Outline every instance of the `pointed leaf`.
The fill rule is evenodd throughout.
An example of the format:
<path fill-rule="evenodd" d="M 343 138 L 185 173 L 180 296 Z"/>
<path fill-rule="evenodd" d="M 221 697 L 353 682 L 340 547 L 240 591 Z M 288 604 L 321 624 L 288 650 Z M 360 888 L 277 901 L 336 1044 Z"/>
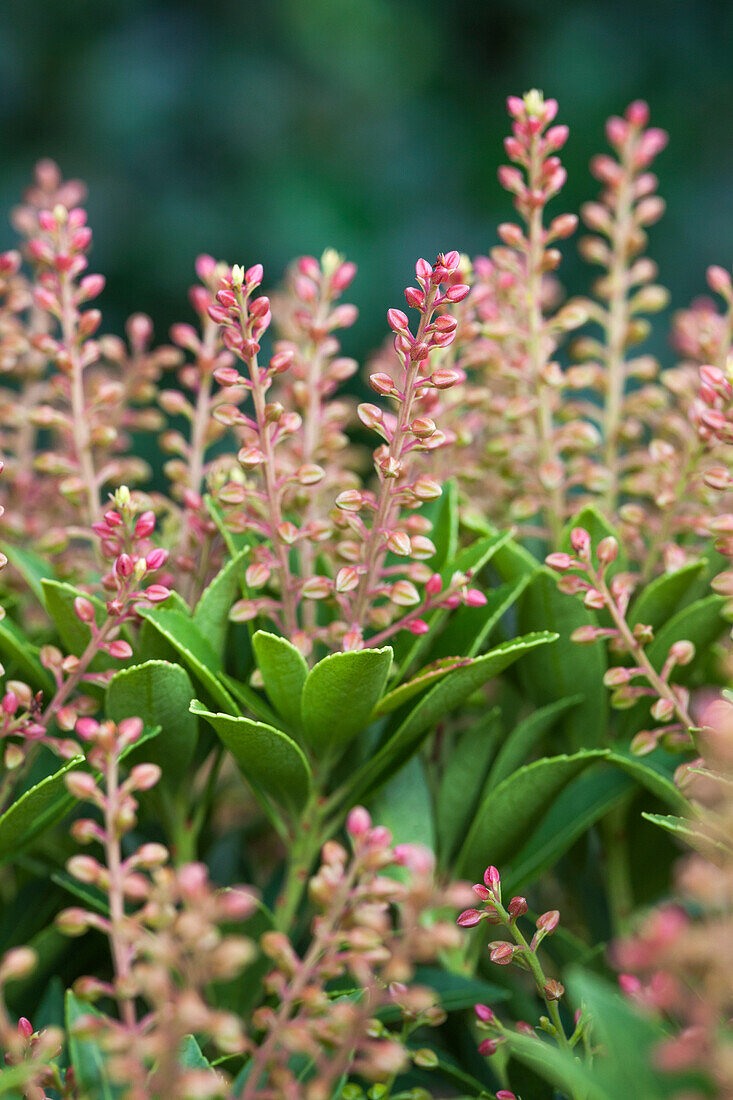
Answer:
<path fill-rule="evenodd" d="M 82 1094 L 100 1100 L 115 1100 L 123 1090 L 114 1086 L 110 1080 L 105 1067 L 106 1057 L 95 1039 L 78 1038 L 75 1033 L 75 1025 L 81 1017 L 91 1015 L 102 1018 L 102 1014 L 92 1006 L 82 1002 L 69 990 L 66 995 L 66 1027 L 71 1065 L 74 1069 L 76 1081 Z"/>
<path fill-rule="evenodd" d="M 45 600 L 42 585 L 44 579 L 54 579 L 54 573 L 50 564 L 47 560 L 26 547 L 10 545 L 6 544 L 3 549 L 10 563 L 20 574 L 41 605 L 45 607 Z"/>
<path fill-rule="evenodd" d="M 470 663 L 470 658 L 445 657 L 436 661 L 422 669 L 414 678 L 400 685 L 382 697 L 375 708 L 373 717 L 383 716 L 393 712 L 417 695 L 425 690 L 454 669 Z"/>
<path fill-rule="evenodd" d="M 360 769 L 345 790 L 346 797 L 353 803 L 375 789 L 400 767 L 417 749 L 423 740 L 441 719 L 461 705 L 472 693 L 531 649 L 554 641 L 557 636 L 549 632 L 538 632 L 503 644 L 469 664 L 451 672 L 432 688 L 420 701 L 396 731 L 365 766 Z"/>
<path fill-rule="evenodd" d="M 604 750 L 587 750 L 568 757 L 564 755 L 542 759 L 517 770 L 496 787 L 490 789 L 483 799 L 459 856 L 456 869 L 458 877 L 475 877 L 489 864 L 500 866 L 512 857 L 563 789 L 588 766 L 606 755 Z"/>
<path fill-rule="evenodd" d="M 34 688 L 40 688 L 53 695 L 55 684 L 52 674 L 40 664 L 38 648 L 27 639 L 21 629 L 8 617 L 0 621 L 0 654 L 5 665 L 14 665 L 19 677 Z"/>
<path fill-rule="evenodd" d="M 582 701 L 582 696 L 576 695 L 548 705 L 536 711 L 518 723 L 508 736 L 498 753 L 490 774 L 487 790 L 497 785 L 523 764 L 528 754 L 539 740 L 550 730 L 557 719 L 568 710 Z"/>
<path fill-rule="evenodd" d="M 632 603 L 626 619 L 632 627 L 638 623 L 649 625 L 656 631 L 682 608 L 686 594 L 694 584 L 707 564 L 705 559 L 688 563 L 674 572 L 661 575 L 644 585 L 636 599 Z"/>
<path fill-rule="evenodd" d="M 308 666 L 302 655 L 290 641 L 264 631 L 259 631 L 253 635 L 252 644 L 268 698 L 291 729 L 298 731 L 302 730 L 301 699 L 305 682 L 308 674 Z"/>
<path fill-rule="evenodd" d="M 238 709 L 234 700 L 223 684 L 221 663 L 216 653 L 194 622 L 179 610 L 157 606 L 142 610 L 143 617 L 183 658 L 189 669 L 217 704 L 232 712 Z"/>
<path fill-rule="evenodd" d="M 192 616 L 194 622 L 219 658 L 223 659 L 229 623 L 229 611 L 241 592 L 241 584 L 244 573 L 244 562 L 250 555 L 250 547 L 244 547 L 235 557 L 230 558 L 205 589 L 198 602 Z"/>
<path fill-rule="evenodd" d="M 13 856 L 29 844 L 41 833 L 61 819 L 73 807 L 74 799 L 65 786 L 64 777 L 68 771 L 85 766 L 85 758 L 80 756 L 64 763 L 61 768 L 26 791 L 0 816 L 0 860 Z"/>
<path fill-rule="evenodd" d="M 310 767 L 302 750 L 287 734 L 271 726 L 242 717 L 213 713 L 195 699 L 191 704 L 191 711 L 208 721 L 235 759 L 243 775 L 257 793 L 262 792 L 277 804 L 294 813 L 303 809 L 309 795 L 311 776 Z"/>
<path fill-rule="evenodd" d="M 500 709 L 496 707 L 456 739 L 447 758 L 436 802 L 436 818 L 441 864 L 450 867 L 451 856 L 466 833 L 502 733 L 499 717 Z"/>
<path fill-rule="evenodd" d="M 377 650 L 364 649 L 359 651 L 331 654 L 319 662 L 308 674 L 302 693 L 302 714 L 304 734 L 308 743 L 318 756 L 337 754 L 352 739 L 369 725 L 372 713 L 383 693 L 391 665 L 393 652 L 390 646 Z"/>

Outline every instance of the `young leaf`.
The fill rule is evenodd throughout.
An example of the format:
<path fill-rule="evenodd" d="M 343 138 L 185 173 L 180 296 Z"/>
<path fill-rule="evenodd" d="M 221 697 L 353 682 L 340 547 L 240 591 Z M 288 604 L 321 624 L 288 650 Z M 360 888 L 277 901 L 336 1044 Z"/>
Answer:
<path fill-rule="evenodd" d="M 302 693 L 302 716 L 305 739 L 318 757 L 336 755 L 359 733 L 369 725 L 373 711 L 383 693 L 391 665 L 393 652 L 390 646 L 377 650 L 366 649 L 354 652 L 334 653 L 324 658 L 309 671 Z"/>
<path fill-rule="evenodd" d="M 542 759 L 517 770 L 497 786 L 489 789 L 482 801 L 460 853 L 455 871 L 458 877 L 474 877 L 489 864 L 500 866 L 512 857 L 562 790 L 587 767 L 607 755 L 603 750 L 586 750 L 571 756 L 559 756 Z"/>
<path fill-rule="evenodd" d="M 252 644 L 268 698 L 291 729 L 298 731 L 302 730 L 301 701 L 304 686 L 308 673 L 308 667 L 301 653 L 286 639 L 263 631 L 259 631 L 253 635 Z"/>
<path fill-rule="evenodd" d="M 648 625 L 657 630 L 684 606 L 686 595 L 706 566 L 706 559 L 688 563 L 674 572 L 661 575 L 644 585 L 636 599 L 632 602 L 627 618 L 629 625 L 633 626 L 639 623 Z"/>
<path fill-rule="evenodd" d="M 548 705 L 534 712 L 516 725 L 504 742 L 498 753 L 490 773 L 487 789 L 496 786 L 521 765 L 536 743 L 550 730 L 557 719 L 568 710 L 582 701 L 582 696 L 576 695 Z"/>
<path fill-rule="evenodd" d="M 477 689 L 504 670 L 528 650 L 554 641 L 557 635 L 547 632 L 538 632 L 503 644 L 469 664 L 453 671 L 436 684 L 420 701 L 399 727 L 366 765 L 360 769 L 345 789 L 345 795 L 352 804 L 374 790 L 394 774 L 417 749 L 432 728 L 445 716 L 457 708 Z"/>
<path fill-rule="evenodd" d="M 181 666 L 164 661 L 153 660 L 118 672 L 111 680 L 107 688 L 106 703 L 107 715 L 116 723 L 127 717 L 139 716 L 147 726 L 160 726 L 160 734 L 146 752 L 146 759 L 162 768 L 163 782 L 176 788 L 188 777 L 197 739 L 197 721 L 188 708 L 195 693 L 188 674 Z"/>
<path fill-rule="evenodd" d="M 6 859 L 26 847 L 41 833 L 61 819 L 74 804 L 74 798 L 66 789 L 64 777 L 68 771 L 85 766 L 85 758 L 80 756 L 68 761 L 57 771 L 23 793 L 0 817 L 0 860 Z"/>
<path fill-rule="evenodd" d="M 457 738 L 448 755 L 436 802 L 436 818 L 441 864 L 449 867 L 451 857 L 461 838 L 465 835 L 482 789 L 502 731 L 499 719 L 500 713 L 499 708 L 495 708 Z"/>
<path fill-rule="evenodd" d="M 193 613 L 193 621 L 211 646 L 219 659 L 223 659 L 229 621 L 229 612 L 240 593 L 240 584 L 244 571 L 244 563 L 250 554 L 250 547 L 245 547 L 227 562 L 204 590 Z"/>
<path fill-rule="evenodd" d="M 216 703 L 235 713 L 238 709 L 234 700 L 223 684 L 221 663 L 216 653 L 194 622 L 179 610 L 157 606 L 142 610 L 142 615 L 182 657 L 190 670 Z"/>
<path fill-rule="evenodd" d="M 208 721 L 224 744 L 232 754 L 242 773 L 256 793 L 263 793 L 274 802 L 295 815 L 305 806 L 310 790 L 311 770 L 303 751 L 287 734 L 271 726 L 242 717 L 212 713 L 196 699 L 189 705 L 192 712 Z"/>

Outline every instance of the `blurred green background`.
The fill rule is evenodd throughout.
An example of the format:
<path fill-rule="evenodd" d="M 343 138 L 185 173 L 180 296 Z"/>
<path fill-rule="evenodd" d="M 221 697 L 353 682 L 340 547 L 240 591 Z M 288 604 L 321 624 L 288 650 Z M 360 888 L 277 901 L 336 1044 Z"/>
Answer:
<path fill-rule="evenodd" d="M 505 96 L 535 86 L 560 99 L 560 116 L 573 131 L 565 155 L 570 183 L 552 211 L 571 210 L 597 190 L 586 163 L 604 145 L 603 120 L 638 96 L 650 100 L 653 121 L 671 131 L 671 144 L 657 164 L 669 212 L 653 233 L 652 252 L 678 306 L 704 288 L 704 266 L 713 261 L 729 265 L 733 256 L 733 65 L 733 4 L 728 0 L 550 0 L 141 0 L 4 0 L 0 6 L 0 199 L 7 210 L 26 183 L 36 158 L 50 154 L 68 174 L 87 179 L 96 242 L 92 268 L 106 272 L 109 285 L 102 302 L 108 331 L 136 308 L 151 313 L 161 339 L 172 321 L 189 317 L 185 294 L 196 253 L 204 250 L 231 262 L 265 262 L 267 280 L 274 284 L 290 256 L 334 245 L 356 261 L 361 272 L 350 294 L 363 311 L 346 349 L 361 356 L 384 337 L 386 306 L 399 303 L 415 258 L 448 248 L 484 253 L 495 241 L 495 224 L 510 215 L 509 202 L 495 179 L 506 129 Z M 582 289 L 585 276 L 571 243 L 563 273 L 572 292 Z M 13 233 L 3 227 L 0 244 L 9 246 Z"/>

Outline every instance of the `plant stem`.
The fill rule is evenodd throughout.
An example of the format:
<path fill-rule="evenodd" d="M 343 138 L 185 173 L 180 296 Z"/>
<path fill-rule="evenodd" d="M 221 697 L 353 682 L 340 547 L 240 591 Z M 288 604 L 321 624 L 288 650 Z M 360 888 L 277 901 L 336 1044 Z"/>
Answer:
<path fill-rule="evenodd" d="M 110 944 L 117 981 L 123 988 L 130 975 L 130 955 L 124 934 L 125 913 L 124 902 L 124 877 L 117 820 L 119 810 L 118 759 L 114 748 L 108 759 L 106 779 L 106 797 L 104 811 L 106 841 L 105 839 L 106 859 L 109 877 L 108 894 L 110 917 Z M 137 1024 L 133 999 L 123 991 L 119 996 L 120 1008 L 124 1023 L 131 1028 Z"/>

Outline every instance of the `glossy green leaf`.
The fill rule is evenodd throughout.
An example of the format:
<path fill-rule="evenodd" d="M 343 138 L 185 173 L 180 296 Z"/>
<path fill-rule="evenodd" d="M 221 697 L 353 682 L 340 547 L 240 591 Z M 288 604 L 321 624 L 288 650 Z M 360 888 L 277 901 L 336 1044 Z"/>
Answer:
<path fill-rule="evenodd" d="M 41 583 L 46 609 L 56 628 L 65 648 L 74 655 L 80 656 L 91 639 L 91 629 L 78 618 L 74 610 L 74 600 L 81 595 L 90 600 L 94 607 L 96 622 L 99 627 L 106 620 L 106 611 L 102 602 L 95 597 L 86 595 L 71 584 L 54 580 L 44 579 Z M 115 663 L 105 655 L 100 655 L 100 659 L 108 666 Z"/>
<path fill-rule="evenodd" d="M 673 777 L 674 771 L 679 762 L 678 756 L 658 750 L 644 757 L 633 755 L 629 750 L 615 747 L 608 757 L 608 761 L 623 770 L 660 800 L 666 803 L 678 813 L 691 813 L 691 804 L 675 784 Z"/>
<path fill-rule="evenodd" d="M 552 868 L 577 840 L 627 796 L 633 785 L 631 778 L 620 771 L 598 762 L 574 778 L 558 795 L 532 834 L 502 869 L 502 877 L 507 894 L 513 893 L 538 879 L 539 875 Z"/>
<path fill-rule="evenodd" d="M 238 702 L 243 710 L 249 711 L 259 719 L 275 726 L 280 726 L 280 718 L 263 697 L 248 684 L 222 672 L 218 675 L 222 684 Z"/>
<path fill-rule="evenodd" d="M 330 654 L 309 670 L 302 693 L 302 716 L 305 739 L 318 757 L 331 756 L 339 753 L 354 737 L 369 725 L 373 711 L 384 691 L 391 665 L 393 653 L 392 648 L 388 646 L 381 649 Z"/>
<path fill-rule="evenodd" d="M 381 788 L 369 806 L 373 819 L 390 830 L 395 843 L 420 844 L 435 850 L 435 833 L 432 803 L 423 763 L 419 756 L 415 756 Z"/>
<path fill-rule="evenodd" d="M 441 497 L 438 503 L 437 515 L 433 522 L 433 528 L 430 534 L 436 549 L 436 553 L 431 561 L 431 567 L 439 571 L 455 558 L 458 544 L 458 531 L 459 517 L 457 484 L 452 478 L 443 484 Z"/>
<path fill-rule="evenodd" d="M 85 759 L 80 756 L 68 761 L 57 771 L 23 793 L 0 817 L 0 860 L 7 859 L 26 847 L 41 833 L 61 819 L 74 803 L 73 797 L 66 789 L 64 777 L 68 771 L 85 766 Z"/>
<path fill-rule="evenodd" d="M 470 663 L 470 658 L 445 657 L 423 668 L 415 677 L 382 696 L 374 711 L 374 717 L 383 716 L 391 713 L 425 690 L 454 669 Z"/>
<path fill-rule="evenodd" d="M 631 626 L 640 623 L 648 625 L 657 630 L 669 619 L 679 612 L 683 606 L 686 595 L 706 566 L 706 560 L 702 559 L 687 564 L 674 572 L 661 575 L 644 585 L 636 599 L 632 603 L 627 616 L 627 620 Z"/>
<path fill-rule="evenodd" d="M 482 800 L 459 856 L 455 870 L 458 877 L 475 877 L 489 864 L 500 866 L 512 858 L 559 794 L 573 779 L 592 763 L 604 757 L 604 750 L 586 750 L 571 756 L 562 755 L 542 759 L 517 770 L 497 786 L 490 789 Z"/>
<path fill-rule="evenodd" d="M 13 667 L 18 677 L 33 687 L 42 689 L 52 695 L 55 689 L 55 683 L 52 674 L 41 665 L 38 654 L 38 648 L 27 639 L 21 629 L 8 617 L 0 621 L 0 655 L 6 667 Z"/>
<path fill-rule="evenodd" d="M 229 623 L 229 611 L 240 594 L 245 562 L 250 555 L 250 547 L 245 547 L 226 563 L 205 589 L 197 604 L 192 617 L 195 624 L 219 658 L 223 659 Z"/>
<path fill-rule="evenodd" d="M 197 721 L 188 708 L 195 693 L 190 678 L 183 667 L 169 662 L 153 660 L 118 672 L 111 680 L 107 688 L 106 703 L 107 715 L 116 723 L 125 718 L 139 716 L 147 726 L 160 726 L 160 734 L 146 751 L 146 759 L 161 766 L 163 774 L 162 782 L 175 788 L 188 778 L 197 738 Z"/>
<path fill-rule="evenodd" d="M 436 801 L 436 817 L 441 863 L 446 866 L 450 866 L 451 857 L 461 839 L 465 836 L 487 776 L 489 768 L 502 733 L 499 708 L 495 708 L 458 737 L 448 753 Z"/>
<path fill-rule="evenodd" d="M 554 641 L 557 636 L 549 632 L 539 632 L 504 643 L 468 665 L 452 671 L 431 689 L 419 702 L 399 727 L 366 765 L 360 769 L 346 789 L 346 795 L 352 803 L 377 788 L 401 767 L 440 720 L 459 706 L 476 690 L 534 647 L 545 645 Z"/>
<path fill-rule="evenodd" d="M 237 763 L 241 772 L 256 793 L 263 793 L 274 802 L 292 813 L 300 811 L 306 803 L 310 791 L 311 775 L 310 768 L 302 749 L 286 733 L 271 726 L 242 717 L 213 713 L 195 699 L 191 704 L 191 711 L 209 722 Z"/>
<path fill-rule="evenodd" d="M 729 858 L 733 848 L 733 844 L 711 840 L 710 832 L 702 828 L 697 828 L 694 820 L 673 815 L 663 815 L 643 812 L 641 816 L 646 820 L 674 836 L 683 844 L 706 851 L 713 845 Z"/>
<path fill-rule="evenodd" d="M 208 1070 L 214 1072 L 213 1068 L 209 1062 L 204 1056 L 198 1043 L 194 1035 L 187 1035 L 182 1042 L 180 1053 L 180 1062 L 181 1066 L 187 1069 Z"/>
<path fill-rule="evenodd" d="M 259 630 L 253 637 L 252 642 L 259 670 L 263 678 L 265 690 L 270 701 L 291 729 L 299 732 L 302 728 L 301 703 L 303 690 L 308 673 L 308 666 L 302 655 L 293 644 L 284 638 Z"/>
<path fill-rule="evenodd" d="M 223 684 L 221 663 L 215 651 L 194 622 L 179 610 L 157 606 L 141 611 L 144 617 L 174 649 L 184 660 L 189 669 L 217 704 L 225 708 L 230 712 L 237 712 L 238 708 L 233 698 Z"/>
<path fill-rule="evenodd" d="M 102 1017 L 101 1013 L 93 1007 L 77 999 L 70 989 L 66 995 L 66 1028 L 68 1037 L 69 1057 L 74 1070 L 77 1084 L 82 1094 L 96 1100 L 116 1100 L 123 1090 L 114 1085 L 107 1074 L 105 1066 L 106 1056 L 95 1040 L 78 1037 L 75 1033 L 75 1026 L 81 1017 L 90 1015 Z"/>
<path fill-rule="evenodd" d="M 535 711 L 517 724 L 505 740 L 498 753 L 490 773 L 488 788 L 498 785 L 515 770 L 524 763 L 528 754 L 542 737 L 549 731 L 562 714 L 582 702 L 582 696 L 575 695 L 548 705 Z"/>
<path fill-rule="evenodd" d="M 11 564 L 20 574 L 41 605 L 45 607 L 45 601 L 42 583 L 46 579 L 50 580 L 54 578 L 54 572 L 49 562 L 45 559 L 26 547 L 4 544 L 3 550 Z"/>

